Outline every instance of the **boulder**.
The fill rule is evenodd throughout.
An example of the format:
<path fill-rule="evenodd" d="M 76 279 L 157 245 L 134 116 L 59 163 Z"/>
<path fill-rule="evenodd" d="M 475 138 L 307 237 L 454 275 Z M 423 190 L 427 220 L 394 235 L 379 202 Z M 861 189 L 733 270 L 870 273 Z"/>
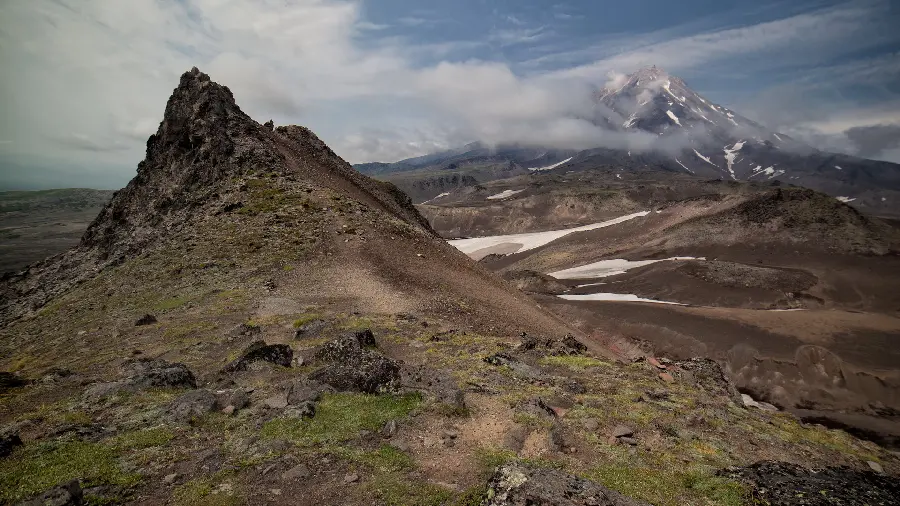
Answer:
<path fill-rule="evenodd" d="M 183 363 L 172 363 L 159 359 L 148 359 L 140 358 L 126 361 L 122 368 L 126 384 L 137 389 L 157 387 L 196 388 L 197 384 L 195 376 Z"/>
<path fill-rule="evenodd" d="M 261 361 L 267 362 L 286 367 L 290 367 L 293 359 L 293 352 L 290 346 L 285 344 L 274 344 L 270 345 L 261 340 L 253 343 L 247 348 L 239 358 L 227 365 L 224 369 L 225 372 L 234 372 L 247 370 L 250 364 Z"/>
<path fill-rule="evenodd" d="M 28 500 L 18 503 L 18 506 L 80 506 L 84 504 L 83 492 L 78 480 L 74 480 L 67 483 L 51 488 L 38 496 Z"/>
<path fill-rule="evenodd" d="M 216 407 L 217 400 L 216 395 L 209 391 L 200 389 L 188 392 L 180 396 L 171 402 L 167 410 L 167 412 L 172 419 L 179 422 L 189 422 L 194 419 L 201 417 L 213 411 Z"/>
<path fill-rule="evenodd" d="M 482 506 L 639 506 L 647 504 L 628 498 L 597 483 L 577 477 L 556 469 L 544 468 L 530 468 L 518 463 L 512 463 L 499 467 L 489 482 L 489 496 L 482 502 Z"/>
<path fill-rule="evenodd" d="M 376 345 L 375 338 L 369 329 L 362 331 L 343 335 L 323 345 L 315 354 L 316 361 L 331 362 L 309 375 L 309 379 L 332 387 L 340 391 L 355 391 L 365 393 L 375 393 L 395 388 L 400 382 L 400 367 L 397 362 L 384 356 L 373 349 Z"/>
<path fill-rule="evenodd" d="M 315 336 L 327 327 L 328 323 L 324 320 L 320 319 L 315 319 L 302 324 L 295 329 L 295 339 L 300 339 Z"/>
<path fill-rule="evenodd" d="M 466 409 L 464 394 L 448 371 L 419 366 L 403 366 L 401 370 L 401 383 L 405 387 L 423 391 L 431 395 L 439 402 L 458 410 Z"/>
<path fill-rule="evenodd" d="M 28 383 L 26 381 L 15 374 L 10 372 L 0 371 L 0 393 L 5 392 L 13 388 L 20 387 L 25 385 Z"/>
<path fill-rule="evenodd" d="M 158 322 L 157 318 L 151 314 L 145 314 L 135 321 L 135 326 L 143 326 L 150 325 L 154 324 Z"/>
<path fill-rule="evenodd" d="M 360 354 L 345 362 L 330 364 L 310 374 L 310 379 L 329 385 L 340 391 L 353 391 L 365 393 L 376 393 L 394 388 L 399 383 L 400 375 L 400 367 L 396 362 L 384 356 L 364 349 Z"/>
<path fill-rule="evenodd" d="M 723 470 L 718 474 L 742 481 L 751 488 L 753 497 L 764 503 L 784 505 L 837 504 L 849 506 L 858 506 L 874 504 L 897 504 L 897 499 L 900 495 L 900 480 L 870 471 L 859 471 L 846 467 L 830 467 L 823 469 L 810 469 L 797 465 L 784 462 L 762 461 L 746 467 L 734 467 Z M 812 498 L 826 497 L 828 502 L 817 502 Z"/>
<path fill-rule="evenodd" d="M 10 455 L 15 448 L 22 445 L 22 441 L 18 433 L 13 430 L 0 431 L 0 458 Z"/>

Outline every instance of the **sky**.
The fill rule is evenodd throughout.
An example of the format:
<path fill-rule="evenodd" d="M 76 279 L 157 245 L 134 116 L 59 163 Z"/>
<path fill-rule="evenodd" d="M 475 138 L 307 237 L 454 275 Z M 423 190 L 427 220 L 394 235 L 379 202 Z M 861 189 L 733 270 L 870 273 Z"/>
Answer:
<path fill-rule="evenodd" d="M 0 189 L 68 187 L 121 188 L 134 174 L 149 135 L 157 130 L 167 100 L 182 73 L 195 66 L 232 90 L 240 107 L 256 120 L 308 126 L 348 162 L 395 161 L 477 141 L 535 143 L 577 149 L 610 142 L 603 134 L 571 119 L 590 105 L 590 93 L 621 74 L 654 64 L 685 80 L 694 91 L 749 118 L 822 149 L 900 163 L 900 1 L 761 0 L 738 2 L 719 0 L 452 0 L 4 0 L 0 5 Z"/>

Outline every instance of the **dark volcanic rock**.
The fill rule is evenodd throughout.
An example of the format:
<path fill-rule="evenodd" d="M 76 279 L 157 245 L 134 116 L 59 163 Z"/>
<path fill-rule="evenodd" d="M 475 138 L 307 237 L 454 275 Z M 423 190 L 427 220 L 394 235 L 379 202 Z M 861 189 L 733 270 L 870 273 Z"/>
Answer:
<path fill-rule="evenodd" d="M 637 506 L 647 504 L 626 497 L 599 484 L 567 474 L 559 470 L 542 468 L 530 468 L 517 464 L 508 464 L 499 468 L 489 482 L 489 498 L 482 503 L 483 506 Z"/>
<path fill-rule="evenodd" d="M 324 320 L 316 319 L 311 321 L 304 323 L 298 327 L 295 332 L 295 339 L 300 339 L 316 335 L 327 327 L 328 323 Z"/>
<path fill-rule="evenodd" d="M 54 487 L 34 498 L 18 503 L 18 506 L 81 506 L 84 502 L 83 492 L 78 480 L 74 480 L 65 484 Z"/>
<path fill-rule="evenodd" d="M 289 345 L 283 344 L 275 344 L 269 345 L 262 341 L 256 341 L 249 346 L 240 357 L 228 365 L 224 369 L 225 372 L 245 371 L 252 362 L 263 361 L 290 368 L 293 357 L 293 352 Z"/>
<path fill-rule="evenodd" d="M 12 388 L 24 386 L 27 382 L 15 374 L 10 372 L 0 371 L 0 393 L 4 392 Z"/>
<path fill-rule="evenodd" d="M 135 322 L 135 326 L 142 326 L 149 325 L 157 323 L 157 319 L 154 315 L 150 314 L 146 314 L 141 317 Z"/>
<path fill-rule="evenodd" d="M 135 359 L 124 362 L 123 369 L 126 384 L 139 389 L 154 387 L 178 387 L 197 388 L 196 376 L 182 363 L 171 363 L 158 359 Z"/>
<path fill-rule="evenodd" d="M 674 365 L 678 368 L 688 373 L 687 374 L 681 373 L 680 376 L 689 376 L 702 387 L 708 391 L 721 394 L 736 404 L 742 407 L 743 403 L 740 394 L 734 385 L 716 361 L 708 358 L 692 358 L 692 359 L 674 362 Z"/>
<path fill-rule="evenodd" d="M 530 351 L 534 350 L 544 352 L 550 355 L 582 355 L 587 351 L 587 347 L 573 336 L 569 334 L 560 339 L 546 338 L 540 338 L 523 333 L 521 336 L 522 342 L 517 351 Z"/>
<path fill-rule="evenodd" d="M 843 506 L 888 505 L 900 503 L 900 480 L 871 472 L 863 472 L 844 467 L 832 467 L 820 470 L 812 470 L 789 463 L 765 461 L 742 468 L 731 468 L 719 473 L 745 482 L 752 487 L 755 497 L 770 504 L 797 506 L 839 505 Z"/>
<path fill-rule="evenodd" d="M 18 433 L 13 431 L 0 432 L 0 458 L 10 455 L 15 448 L 15 447 L 23 445 L 21 439 Z"/>
<path fill-rule="evenodd" d="M 375 393 L 392 388 L 399 380 L 400 367 L 396 362 L 382 355 L 369 351 L 364 351 L 347 362 L 331 364 L 310 374 L 311 379 L 327 384 L 341 391 L 356 391 L 366 393 Z"/>
<path fill-rule="evenodd" d="M 366 330 L 343 335 L 323 345 L 315 354 L 316 361 L 332 362 L 308 376 L 312 380 L 329 385 L 338 390 L 374 393 L 395 387 L 400 381 L 400 365 L 372 349 L 376 346 L 375 338 L 370 330 Z"/>

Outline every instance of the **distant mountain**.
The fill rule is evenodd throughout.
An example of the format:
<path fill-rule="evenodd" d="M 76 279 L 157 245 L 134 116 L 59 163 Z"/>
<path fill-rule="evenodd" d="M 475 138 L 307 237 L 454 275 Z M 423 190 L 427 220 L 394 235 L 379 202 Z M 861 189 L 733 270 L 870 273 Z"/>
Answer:
<path fill-rule="evenodd" d="M 595 109 L 590 116 L 591 121 L 611 131 L 655 134 L 660 140 L 654 150 L 641 152 L 598 147 L 578 153 L 541 147 L 507 146 L 492 149 L 477 143 L 459 149 L 388 164 L 365 164 L 354 166 L 363 173 L 381 176 L 428 167 L 451 170 L 484 163 L 513 163 L 528 169 L 575 170 L 609 166 L 624 169 L 640 168 L 689 173 L 699 177 L 741 181 L 778 181 L 819 190 L 846 201 L 871 213 L 890 216 L 900 216 L 900 164 L 870 160 L 847 155 L 820 151 L 789 136 L 769 129 L 732 110 L 708 100 L 688 87 L 684 81 L 655 66 L 642 69 L 628 76 L 618 87 L 598 89 L 594 95 Z"/>

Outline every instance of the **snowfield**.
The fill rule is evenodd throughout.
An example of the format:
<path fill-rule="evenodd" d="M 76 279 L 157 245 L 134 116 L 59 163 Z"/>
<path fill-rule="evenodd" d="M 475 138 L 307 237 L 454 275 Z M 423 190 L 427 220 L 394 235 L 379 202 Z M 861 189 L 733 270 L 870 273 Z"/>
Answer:
<path fill-rule="evenodd" d="M 549 273 L 550 276 L 561 279 L 602 278 L 615 275 L 622 274 L 632 269 L 664 261 L 691 260 L 705 260 L 705 257 L 672 257 L 666 259 L 631 261 L 623 259 L 618 259 L 604 260 L 577 267 Z"/>
<path fill-rule="evenodd" d="M 495 253 L 509 254 L 522 252 L 540 247 L 572 233 L 592 230 L 606 227 L 617 224 L 636 218 L 648 215 L 650 211 L 642 211 L 603 222 L 567 229 L 551 231 L 493 236 L 452 240 L 447 242 L 474 259 L 480 259 L 488 254 Z"/>
<path fill-rule="evenodd" d="M 671 120 L 677 124 L 678 126 L 682 126 L 679 120 L 679 118 L 670 110 L 666 110 L 667 114 Z"/>
<path fill-rule="evenodd" d="M 530 168 L 527 170 L 534 171 L 544 171 L 553 169 L 571 161 L 573 157 L 571 157 L 567 159 L 552 165 L 547 166 L 543 167 Z"/>
<path fill-rule="evenodd" d="M 504 199 L 510 197 L 519 193 L 523 192 L 525 190 L 506 190 L 502 192 L 488 197 L 486 198 L 489 200 L 495 200 Z"/>
<path fill-rule="evenodd" d="M 848 203 L 853 201 L 857 199 L 845 196 L 839 196 L 835 198 L 844 203 Z"/>
<path fill-rule="evenodd" d="M 566 300 L 579 301 L 615 301 L 638 302 L 652 303 L 674 305 L 686 305 L 681 303 L 642 298 L 632 294 L 602 293 L 594 293 L 596 294 L 574 295 L 559 295 L 558 297 Z"/>
<path fill-rule="evenodd" d="M 450 195 L 450 193 L 448 192 L 444 192 L 430 199 L 423 202 L 421 203 L 423 204 L 427 204 L 437 199 Z"/>

